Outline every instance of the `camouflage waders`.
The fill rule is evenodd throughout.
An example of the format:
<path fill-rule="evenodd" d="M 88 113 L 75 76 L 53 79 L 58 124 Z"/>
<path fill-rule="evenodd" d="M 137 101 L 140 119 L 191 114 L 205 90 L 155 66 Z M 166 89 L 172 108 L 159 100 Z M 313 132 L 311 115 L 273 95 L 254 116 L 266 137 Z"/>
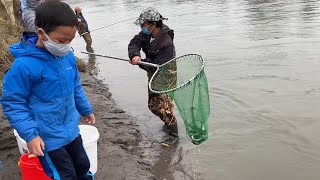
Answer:
<path fill-rule="evenodd" d="M 80 34 L 87 33 L 81 36 L 84 38 L 84 39 L 86 43 L 86 49 L 87 51 L 92 53 L 93 51 L 92 46 L 91 48 L 92 43 L 92 39 L 90 33 L 91 32 L 86 33 L 87 31 L 86 32 L 86 27 L 85 23 L 81 22 L 80 21 L 78 28 Z"/>
<path fill-rule="evenodd" d="M 164 130 L 169 132 L 169 136 L 170 135 L 177 137 L 178 137 L 178 132 L 177 121 L 174 115 L 173 114 L 174 107 L 173 103 L 173 99 L 166 93 L 158 94 L 159 93 L 155 93 L 151 92 L 148 88 L 148 106 L 151 112 L 157 116 L 165 123 L 164 128 Z M 148 73 L 148 82 L 153 74 Z"/>

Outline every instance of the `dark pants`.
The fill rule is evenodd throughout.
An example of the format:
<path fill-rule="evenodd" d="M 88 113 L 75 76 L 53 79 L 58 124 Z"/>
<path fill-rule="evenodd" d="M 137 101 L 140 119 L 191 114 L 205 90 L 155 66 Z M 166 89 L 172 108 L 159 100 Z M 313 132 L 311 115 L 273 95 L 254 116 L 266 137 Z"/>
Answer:
<path fill-rule="evenodd" d="M 44 169 L 48 176 L 53 177 L 53 179 L 70 180 L 93 180 L 93 174 L 89 173 L 90 163 L 87 155 L 84 149 L 82 139 L 80 134 L 76 139 L 67 145 L 61 148 L 45 153 L 45 156 L 39 158 L 42 165 Z"/>

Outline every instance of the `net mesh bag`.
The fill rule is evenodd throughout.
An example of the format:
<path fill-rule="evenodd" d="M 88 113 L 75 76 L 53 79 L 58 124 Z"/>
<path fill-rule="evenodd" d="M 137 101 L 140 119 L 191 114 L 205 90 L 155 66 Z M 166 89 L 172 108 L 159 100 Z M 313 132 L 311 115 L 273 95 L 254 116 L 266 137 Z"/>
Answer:
<path fill-rule="evenodd" d="M 168 62 L 160 66 L 150 80 L 149 89 L 156 93 L 168 93 L 173 99 L 184 122 L 186 133 L 191 142 L 198 145 L 208 139 L 208 125 L 207 121 L 210 113 L 210 105 L 207 80 L 204 70 L 204 60 L 200 55 L 194 54 L 187 54 L 171 60 Z"/>

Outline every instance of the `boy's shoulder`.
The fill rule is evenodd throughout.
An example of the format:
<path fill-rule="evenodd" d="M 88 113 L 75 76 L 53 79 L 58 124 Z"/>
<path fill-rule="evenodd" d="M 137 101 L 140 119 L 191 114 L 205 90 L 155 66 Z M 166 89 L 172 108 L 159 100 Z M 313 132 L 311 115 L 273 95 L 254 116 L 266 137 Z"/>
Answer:
<path fill-rule="evenodd" d="M 25 74 L 30 74 L 30 75 L 35 73 L 36 72 L 40 72 L 43 67 L 40 63 L 36 62 L 39 61 L 35 58 L 26 58 L 23 56 L 15 58 L 10 69 L 10 71 L 15 72 L 19 72 Z"/>
<path fill-rule="evenodd" d="M 27 55 L 23 55 L 23 56 L 16 57 L 13 62 L 13 64 L 20 66 L 34 68 L 39 68 L 43 66 L 47 66 L 49 64 L 56 62 L 57 60 L 56 58 L 47 56 L 48 57 L 39 57 Z M 70 64 L 75 64 L 76 66 L 76 59 L 71 51 L 70 51 L 68 55 L 64 57 Z"/>
<path fill-rule="evenodd" d="M 70 62 L 74 64 L 76 64 L 76 58 L 73 53 L 71 50 L 65 58 Z"/>
<path fill-rule="evenodd" d="M 21 66 L 26 66 L 24 67 L 32 66 L 30 67 L 35 66 L 39 66 L 41 64 L 42 60 L 38 58 L 30 56 L 22 56 L 15 58 L 13 62 L 13 64 L 14 64 Z"/>

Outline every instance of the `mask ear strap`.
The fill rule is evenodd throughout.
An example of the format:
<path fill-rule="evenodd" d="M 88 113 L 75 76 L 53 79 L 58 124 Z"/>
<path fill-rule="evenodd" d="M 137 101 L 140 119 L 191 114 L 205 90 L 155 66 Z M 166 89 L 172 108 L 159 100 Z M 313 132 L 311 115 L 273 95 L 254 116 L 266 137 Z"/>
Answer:
<path fill-rule="evenodd" d="M 43 34 L 47 37 L 45 38 L 49 38 L 49 37 L 46 32 L 43 31 L 45 30 L 42 30 Z"/>
<path fill-rule="evenodd" d="M 41 30 L 46 38 L 50 41 L 53 41 L 51 39 L 46 32 L 42 29 Z"/>

